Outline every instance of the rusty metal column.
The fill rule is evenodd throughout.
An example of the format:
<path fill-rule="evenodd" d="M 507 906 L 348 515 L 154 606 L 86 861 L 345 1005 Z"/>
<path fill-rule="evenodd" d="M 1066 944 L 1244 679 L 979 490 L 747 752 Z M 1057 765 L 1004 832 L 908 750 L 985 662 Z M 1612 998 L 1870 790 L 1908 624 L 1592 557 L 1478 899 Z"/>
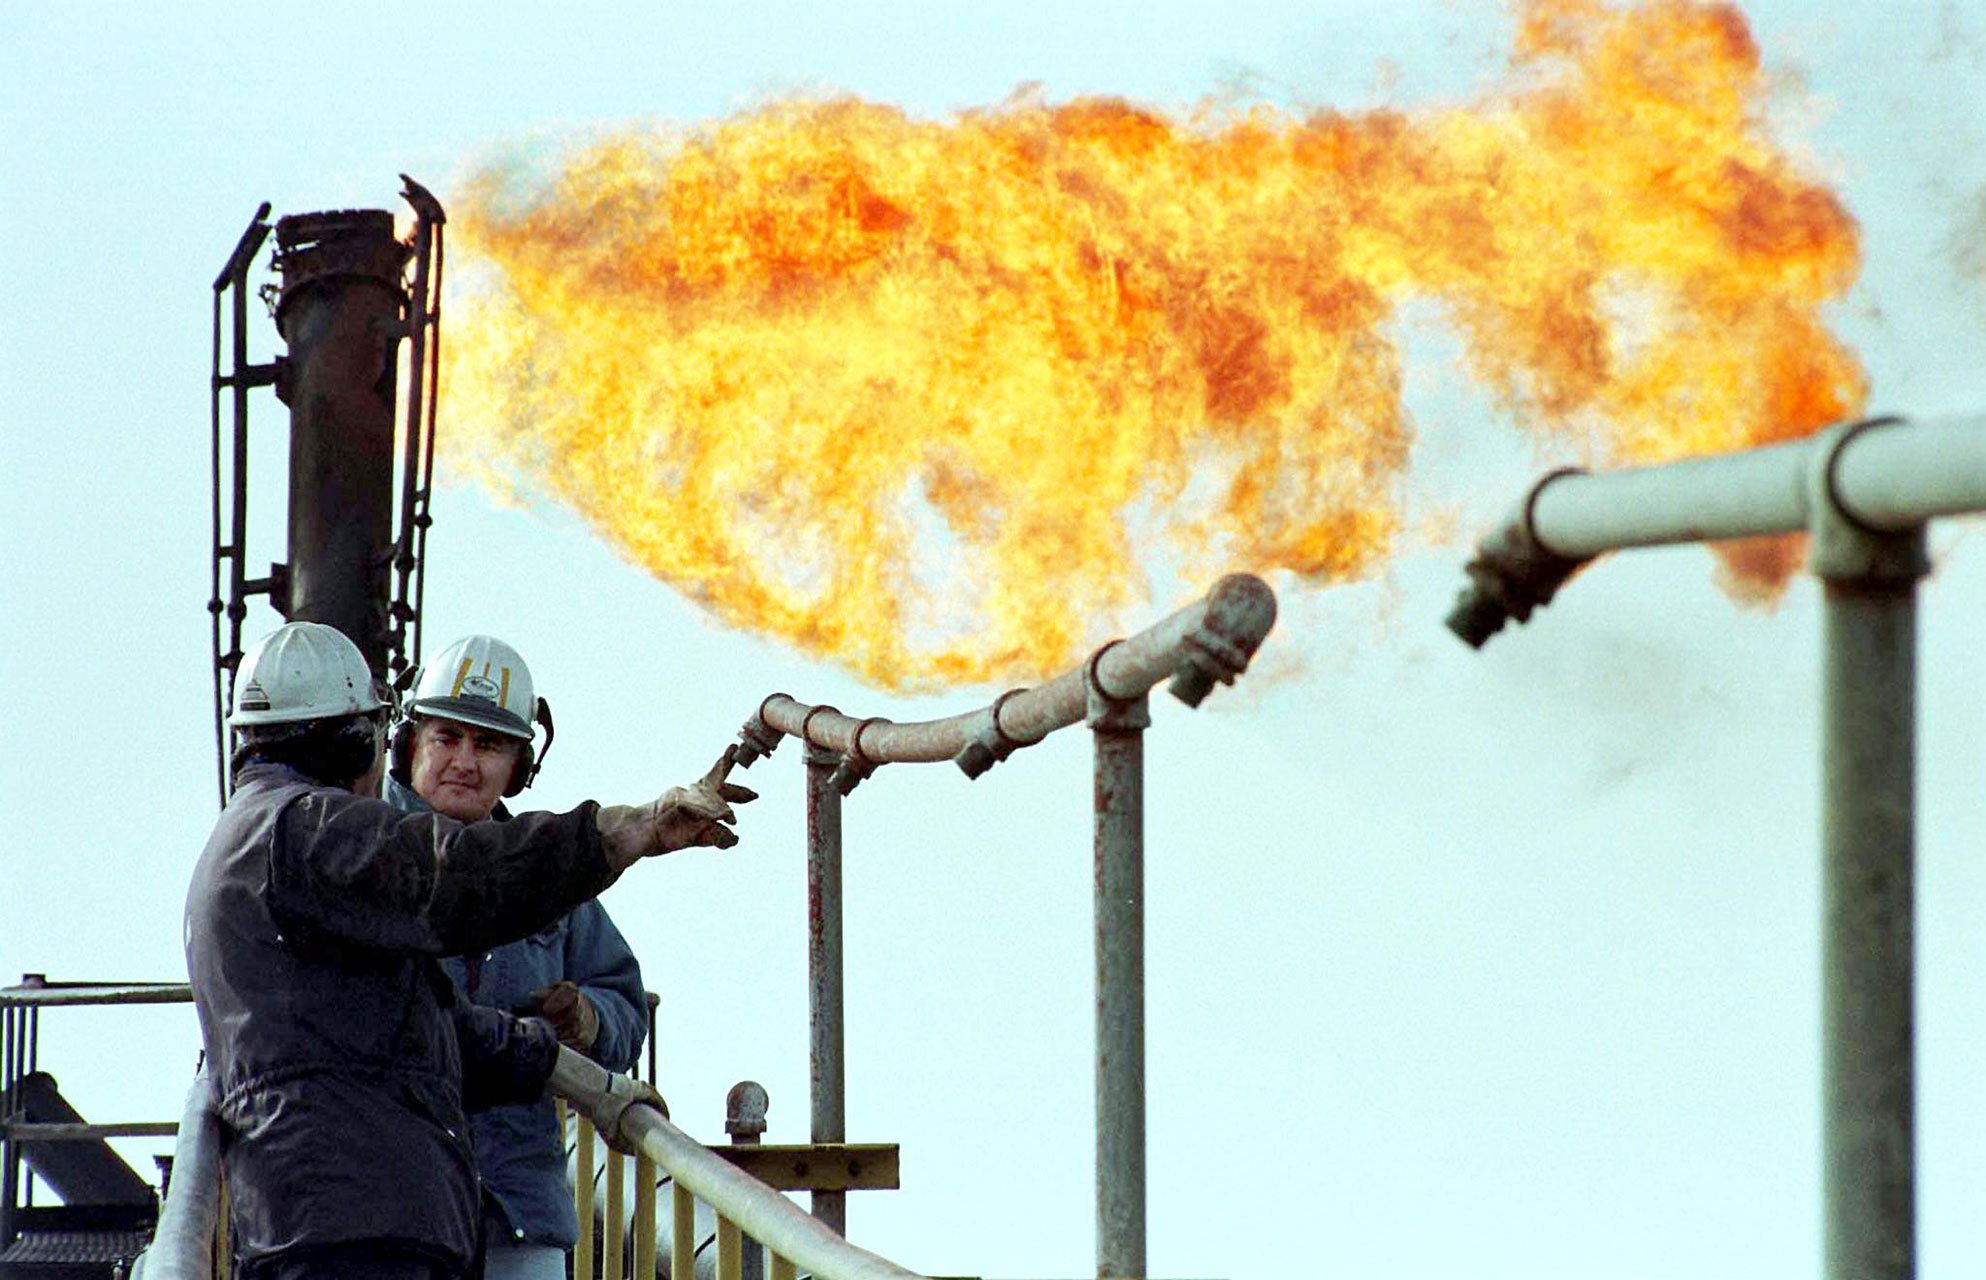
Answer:
<path fill-rule="evenodd" d="M 1857 429 L 1850 428 L 1818 455 L 1811 483 L 1813 522 L 1811 565 L 1824 584 L 1823 727 L 1823 1028 L 1825 1275 L 1830 1280 L 1910 1280 L 1915 1275 L 1914 1184 L 1914 826 L 1916 584 L 1928 569 L 1922 527 L 1899 534 L 1877 534 L 1857 526 L 1841 509 L 1834 479 L 1835 462 Z"/>
<path fill-rule="evenodd" d="M 1094 848 L 1096 983 L 1096 1146 L 1097 1276 L 1141 1280 L 1145 1275 L 1145 1202 L 1142 732 L 1150 723 L 1147 696 L 1118 701 L 1099 685 L 1096 667 L 1106 645 L 1087 666 L 1088 720 L 1095 743 Z"/>
<path fill-rule="evenodd" d="M 277 265 L 281 278 L 276 323 L 289 349 L 276 388 L 291 412 L 287 619 L 330 624 L 354 640 L 376 674 L 385 675 L 388 634 L 388 573 L 394 548 L 393 491 L 398 346 L 404 330 L 407 299 L 401 279 L 408 249 L 394 238 L 392 214 L 382 210 L 351 210 L 287 216 L 276 223 Z"/>
<path fill-rule="evenodd" d="M 846 1137 L 844 1065 L 841 794 L 831 780 L 841 755 L 809 744 L 806 751 L 807 793 L 811 1079 L 811 1142 L 842 1143 Z M 812 1214 L 838 1233 L 846 1234 L 846 1191 L 812 1191 Z"/>

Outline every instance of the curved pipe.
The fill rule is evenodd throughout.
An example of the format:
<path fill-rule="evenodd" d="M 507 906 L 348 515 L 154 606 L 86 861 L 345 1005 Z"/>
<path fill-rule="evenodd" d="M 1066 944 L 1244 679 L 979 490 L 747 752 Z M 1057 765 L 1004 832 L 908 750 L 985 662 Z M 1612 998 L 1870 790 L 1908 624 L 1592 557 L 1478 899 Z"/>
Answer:
<path fill-rule="evenodd" d="M 831 708 L 809 706 L 781 693 L 768 697 L 740 737 L 755 754 L 765 754 L 765 729 L 859 760 L 868 768 L 887 763 L 927 763 L 952 760 L 974 778 L 1007 754 L 1084 718 L 1089 704 L 1087 661 L 1042 685 L 1008 692 L 985 707 L 943 719 L 909 723 L 851 717 Z M 1175 697 L 1194 707 L 1219 683 L 1231 683 L 1243 671 L 1276 620 L 1274 591 L 1254 575 L 1236 574 L 1222 578 L 1208 594 L 1134 636 L 1110 644 L 1094 659 L 1098 690 L 1111 700 L 1133 700 L 1168 678 Z"/>

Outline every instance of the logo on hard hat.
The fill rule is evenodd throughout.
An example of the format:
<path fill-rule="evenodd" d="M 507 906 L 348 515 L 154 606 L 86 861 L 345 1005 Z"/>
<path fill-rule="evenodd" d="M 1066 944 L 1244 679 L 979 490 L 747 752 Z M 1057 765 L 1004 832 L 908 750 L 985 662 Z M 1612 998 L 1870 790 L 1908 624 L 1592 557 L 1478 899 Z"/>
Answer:
<path fill-rule="evenodd" d="M 460 685 L 459 696 L 483 700 L 494 703 L 499 700 L 499 684 L 486 675 L 476 674 L 464 677 Z"/>
<path fill-rule="evenodd" d="M 239 703 L 239 709 L 243 711 L 268 711 L 271 706 L 269 695 L 257 682 L 252 680 L 244 687 Z"/>

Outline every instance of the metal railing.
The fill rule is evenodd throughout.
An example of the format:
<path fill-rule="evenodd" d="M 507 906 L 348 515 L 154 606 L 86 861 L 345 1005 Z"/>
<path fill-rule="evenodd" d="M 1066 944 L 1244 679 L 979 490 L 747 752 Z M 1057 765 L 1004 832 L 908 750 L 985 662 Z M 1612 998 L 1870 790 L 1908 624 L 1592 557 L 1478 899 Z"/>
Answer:
<path fill-rule="evenodd" d="M 42 974 L 26 974 L 19 984 L 0 989 L 0 1251 L 12 1244 L 20 1228 L 14 1217 L 16 1204 L 32 1211 L 36 1179 L 23 1154 L 29 1143 L 102 1143 L 105 1139 L 172 1136 L 177 1126 L 171 1121 L 127 1121 L 91 1123 L 77 1119 L 33 1120 L 27 1107 L 28 1088 L 39 1076 L 40 1015 L 43 1009 L 189 1003 L 192 995 L 186 983 L 117 983 L 50 981 Z"/>
<path fill-rule="evenodd" d="M 1823 582 L 1823 1030 L 1825 1274 L 1833 1280 L 1905 1280 L 1915 1274 L 1913 970 L 1916 587 L 1928 570 L 1924 525 L 1937 516 L 1986 510 L 1986 414 L 1915 425 L 1891 418 L 1844 424 L 1805 441 L 1612 473 L 1554 472 L 1535 485 L 1506 524 L 1484 541 L 1467 569 L 1471 580 L 1447 623 L 1463 640 L 1478 647 L 1510 620 L 1523 621 L 1593 557 L 1612 550 L 1807 530 L 1811 535 L 1809 567 Z"/>
<path fill-rule="evenodd" d="M 632 1098 L 631 1082 L 562 1047 L 551 1089 L 577 1113 L 575 1188 L 581 1236 L 572 1258 L 574 1280 L 595 1280 L 593 1237 L 596 1216 L 603 1227 L 598 1280 L 623 1280 L 624 1273 L 643 1280 L 662 1275 L 687 1280 L 699 1275 L 700 1246 L 714 1233 L 716 1280 L 742 1280 L 747 1239 L 765 1246 L 771 1280 L 791 1280 L 801 1271 L 823 1280 L 917 1280 L 918 1274 L 854 1245 L 768 1184 L 676 1128 L 661 1112 Z M 633 1204 L 628 1204 L 629 1158 L 609 1149 L 604 1156 L 604 1204 L 595 1199 L 596 1134 L 615 1134 L 620 1145 L 632 1149 Z M 665 1183 L 671 1191 L 666 1218 L 659 1217 L 656 1192 Z M 699 1201 L 715 1213 L 711 1229 L 702 1229 L 696 1209 Z M 659 1225 L 667 1222 L 665 1251 L 658 1256 Z"/>
<path fill-rule="evenodd" d="M 741 731 L 733 759 L 747 767 L 789 735 L 806 745 L 809 887 L 812 1133 L 815 1143 L 840 1143 L 846 1138 L 842 1000 L 841 801 L 882 764 L 952 761 L 970 778 L 1061 728 L 1085 720 L 1095 738 L 1096 1195 L 1098 1275 L 1141 1278 L 1145 1273 L 1143 946 L 1143 730 L 1149 725 L 1148 692 L 1162 681 L 1190 708 L 1243 673 L 1274 622 L 1277 602 L 1269 586 L 1251 575 L 1229 575 L 1203 597 L 1132 637 L 1104 645 L 1083 664 L 1038 687 L 1010 691 L 979 710 L 928 722 L 898 724 L 879 717 L 861 719 L 779 694 L 768 697 Z M 816 1191 L 813 1212 L 837 1231 L 845 1230 L 845 1203 L 840 1192 Z"/>

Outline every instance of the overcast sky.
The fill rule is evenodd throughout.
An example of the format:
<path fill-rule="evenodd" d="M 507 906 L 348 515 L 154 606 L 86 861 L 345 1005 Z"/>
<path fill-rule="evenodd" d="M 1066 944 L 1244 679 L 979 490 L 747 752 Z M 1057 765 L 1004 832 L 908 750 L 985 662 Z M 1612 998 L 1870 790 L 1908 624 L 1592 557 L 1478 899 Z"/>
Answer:
<path fill-rule="evenodd" d="M 1439 628 L 1467 554 L 1459 545 L 1409 551 L 1380 583 L 1323 593 L 1280 581 L 1284 614 L 1255 674 L 1192 713 L 1161 697 L 1147 742 L 1150 1262 L 1155 1276 L 1801 1277 L 1819 1261 L 1816 589 L 1798 581 L 1776 613 L 1741 612 L 1715 590 L 1704 551 L 1645 552 L 1596 567 L 1529 625 L 1473 655 Z M 791 89 L 842 89 L 930 115 L 1000 100 L 1022 82 L 1173 107 L 1238 89 L 1290 107 L 1459 104 L 1498 80 L 1509 15 L 1473 2 L 780 4 L 311 6 L 8 5 L 0 9 L 0 529 L 0 661 L 10 702 L 0 759 L 0 978 L 180 979 L 184 881 L 215 813 L 206 601 L 208 284 L 260 200 L 283 212 L 392 204 L 404 170 L 441 195 L 479 159 L 625 122 L 709 120 Z M 850 799 L 846 820 L 849 1138 L 903 1144 L 903 1189 L 851 1197 L 852 1237 L 917 1270 L 996 1276 L 1079 1275 L 1092 1270 L 1089 746 L 1076 729 L 969 783 L 950 766 L 884 770 Z M 1744 5 L 1777 85 L 1774 124 L 1863 224 L 1866 271 L 1832 321 L 1870 367 L 1877 411 L 1986 411 L 1986 3 Z M 986 691 L 899 702 L 756 638 L 720 630 L 558 511 L 505 509 L 456 484 L 434 501 L 428 644 L 486 629 L 517 643 L 559 714 L 560 740 L 530 801 L 635 800 L 696 775 L 769 691 L 904 720 L 972 708 Z M 1959 524 L 1937 531 L 1938 570 L 1923 592 L 1920 829 L 1920 1227 L 1925 1277 L 1969 1276 L 1986 1253 L 1985 982 L 1986 546 Z M 725 1088 L 749 1076 L 769 1087 L 773 1141 L 807 1137 L 802 766 L 791 744 L 748 776 L 763 791 L 735 852 L 690 852 L 634 871 L 605 898 L 663 997 L 663 1085 L 680 1124 L 718 1141 Z M 1466 380 L 1436 315 L 1403 317 L 1417 442 L 1411 503 L 1479 529 L 1548 464 Z M 185 1009 L 44 1018 L 44 1060 L 91 1119 L 175 1117 L 198 1042 Z M 258 392 L 253 565 L 281 558 L 282 413 Z"/>

